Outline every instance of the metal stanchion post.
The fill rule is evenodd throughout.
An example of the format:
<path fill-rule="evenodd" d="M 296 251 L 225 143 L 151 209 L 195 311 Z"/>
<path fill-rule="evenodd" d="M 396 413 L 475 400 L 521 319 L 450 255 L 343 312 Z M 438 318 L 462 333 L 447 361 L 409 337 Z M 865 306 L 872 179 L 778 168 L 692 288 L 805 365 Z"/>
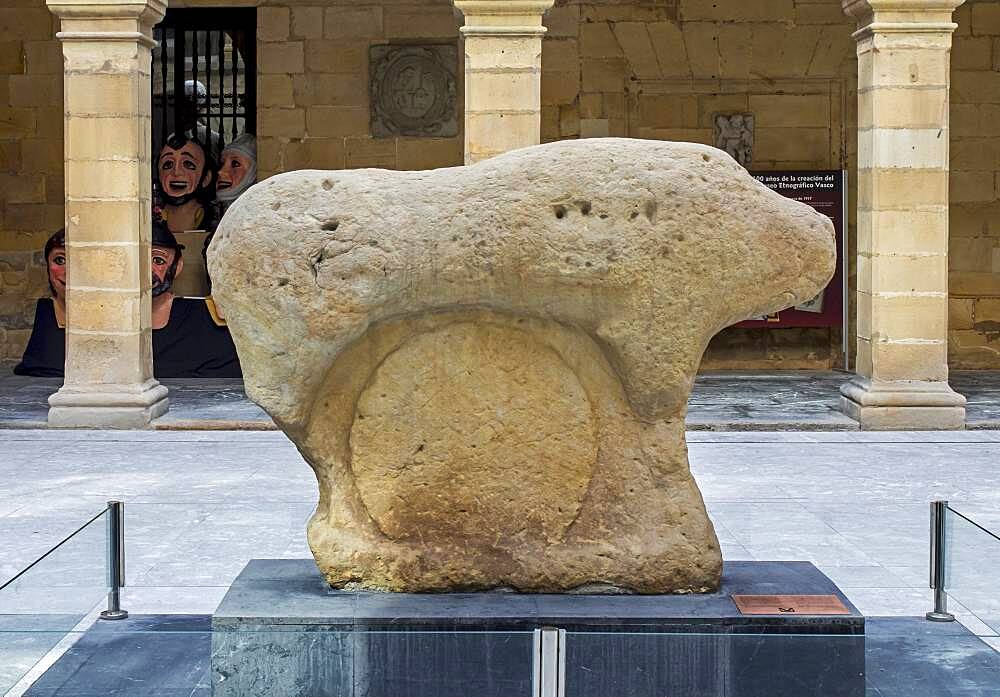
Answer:
<path fill-rule="evenodd" d="M 554 628 L 541 628 L 534 631 L 534 645 L 532 697 L 565 697 L 565 640 L 566 634 L 565 630 Z"/>
<path fill-rule="evenodd" d="M 948 501 L 935 501 L 931 503 L 930 528 L 930 586 L 934 591 L 934 610 L 925 614 L 926 620 L 941 622 L 950 622 L 955 620 L 955 616 L 947 611 L 947 595 L 945 589 L 946 577 L 945 558 L 947 546 L 946 525 L 946 510 L 948 505 Z"/>
<path fill-rule="evenodd" d="M 128 617 L 128 612 L 122 609 L 120 605 L 120 588 L 125 585 L 124 546 L 124 502 L 112 500 L 108 502 L 108 562 L 109 580 L 108 609 L 101 612 L 100 618 L 106 620 L 120 620 Z"/>

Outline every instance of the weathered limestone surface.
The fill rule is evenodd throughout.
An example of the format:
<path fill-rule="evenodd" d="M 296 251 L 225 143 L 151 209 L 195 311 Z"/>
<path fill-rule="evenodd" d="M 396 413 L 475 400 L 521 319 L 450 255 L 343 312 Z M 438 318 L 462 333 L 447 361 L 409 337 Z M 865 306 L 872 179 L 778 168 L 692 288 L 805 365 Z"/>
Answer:
<path fill-rule="evenodd" d="M 835 248 L 832 224 L 812 209 L 768 191 L 721 151 L 701 145 L 601 138 L 517 150 L 469 167 L 416 172 L 304 171 L 275 176 L 249 190 L 228 212 L 209 252 L 209 267 L 238 347 L 249 393 L 293 439 L 316 472 L 322 497 L 309 527 L 309 541 L 324 576 L 335 586 L 417 591 L 510 587 L 527 591 L 558 591 L 610 585 L 645 593 L 705 591 L 717 587 L 722 566 L 718 543 L 687 462 L 683 428 L 687 399 L 702 352 L 712 335 L 733 322 L 781 309 L 814 296 L 834 274 Z"/>

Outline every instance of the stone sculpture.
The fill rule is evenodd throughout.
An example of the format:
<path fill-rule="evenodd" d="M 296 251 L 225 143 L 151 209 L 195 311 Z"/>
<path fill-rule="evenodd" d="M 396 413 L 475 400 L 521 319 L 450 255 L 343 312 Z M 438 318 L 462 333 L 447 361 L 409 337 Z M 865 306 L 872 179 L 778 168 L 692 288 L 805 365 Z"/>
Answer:
<path fill-rule="evenodd" d="M 834 273 L 835 247 L 832 223 L 813 209 L 769 191 L 723 152 L 704 145 L 601 138 L 517 150 L 472 166 L 428 171 L 300 171 L 274 176 L 245 193 L 228 211 L 209 252 L 209 267 L 239 350 L 249 395 L 270 413 L 316 471 L 321 496 L 307 535 L 317 563 L 332 587 L 422 592 L 505 587 L 534 593 L 617 588 L 638 593 L 709 592 L 720 583 L 721 559 L 717 540 L 689 468 L 683 429 L 687 400 L 703 351 L 715 332 L 747 317 L 766 315 L 814 297 Z"/>
<path fill-rule="evenodd" d="M 746 168 L 750 167 L 753 159 L 755 118 L 753 114 L 735 113 L 737 114 L 719 114 L 715 116 L 715 140 L 716 146 L 734 158 L 738 163 Z"/>

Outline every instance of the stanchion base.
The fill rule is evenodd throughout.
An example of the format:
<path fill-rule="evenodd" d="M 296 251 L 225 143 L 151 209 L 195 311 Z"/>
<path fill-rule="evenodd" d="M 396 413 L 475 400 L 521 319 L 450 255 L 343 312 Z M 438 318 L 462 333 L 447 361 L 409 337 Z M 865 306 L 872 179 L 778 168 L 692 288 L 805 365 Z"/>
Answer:
<path fill-rule="evenodd" d="M 930 621 L 939 622 L 951 622 L 955 621 L 955 617 L 953 614 L 946 612 L 939 612 L 934 611 L 925 613 L 925 618 Z"/>
<path fill-rule="evenodd" d="M 107 620 L 120 620 L 128 618 L 129 615 L 127 611 L 123 610 L 105 610 L 100 613 L 100 619 Z"/>

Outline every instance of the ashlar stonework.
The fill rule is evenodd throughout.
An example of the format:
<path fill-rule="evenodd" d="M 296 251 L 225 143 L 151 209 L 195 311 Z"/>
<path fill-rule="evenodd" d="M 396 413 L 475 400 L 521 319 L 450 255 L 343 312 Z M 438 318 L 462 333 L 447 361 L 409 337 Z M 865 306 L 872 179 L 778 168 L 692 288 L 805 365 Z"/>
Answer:
<path fill-rule="evenodd" d="M 505 587 L 537 593 L 617 587 L 640 593 L 703 592 L 717 588 L 721 571 L 720 547 L 687 463 L 684 425 L 687 399 L 704 349 L 712 335 L 736 321 L 777 311 L 813 298 L 833 275 L 836 252 L 830 220 L 761 186 L 724 152 L 702 145 L 619 139 L 564 141 L 516 151 L 470 166 L 427 171 L 299 171 L 271 177 L 244 194 L 226 214 L 209 252 L 210 272 L 240 353 L 248 394 L 271 414 L 315 470 L 321 497 L 307 536 L 319 566 L 332 586 L 397 591 L 440 591 Z"/>

